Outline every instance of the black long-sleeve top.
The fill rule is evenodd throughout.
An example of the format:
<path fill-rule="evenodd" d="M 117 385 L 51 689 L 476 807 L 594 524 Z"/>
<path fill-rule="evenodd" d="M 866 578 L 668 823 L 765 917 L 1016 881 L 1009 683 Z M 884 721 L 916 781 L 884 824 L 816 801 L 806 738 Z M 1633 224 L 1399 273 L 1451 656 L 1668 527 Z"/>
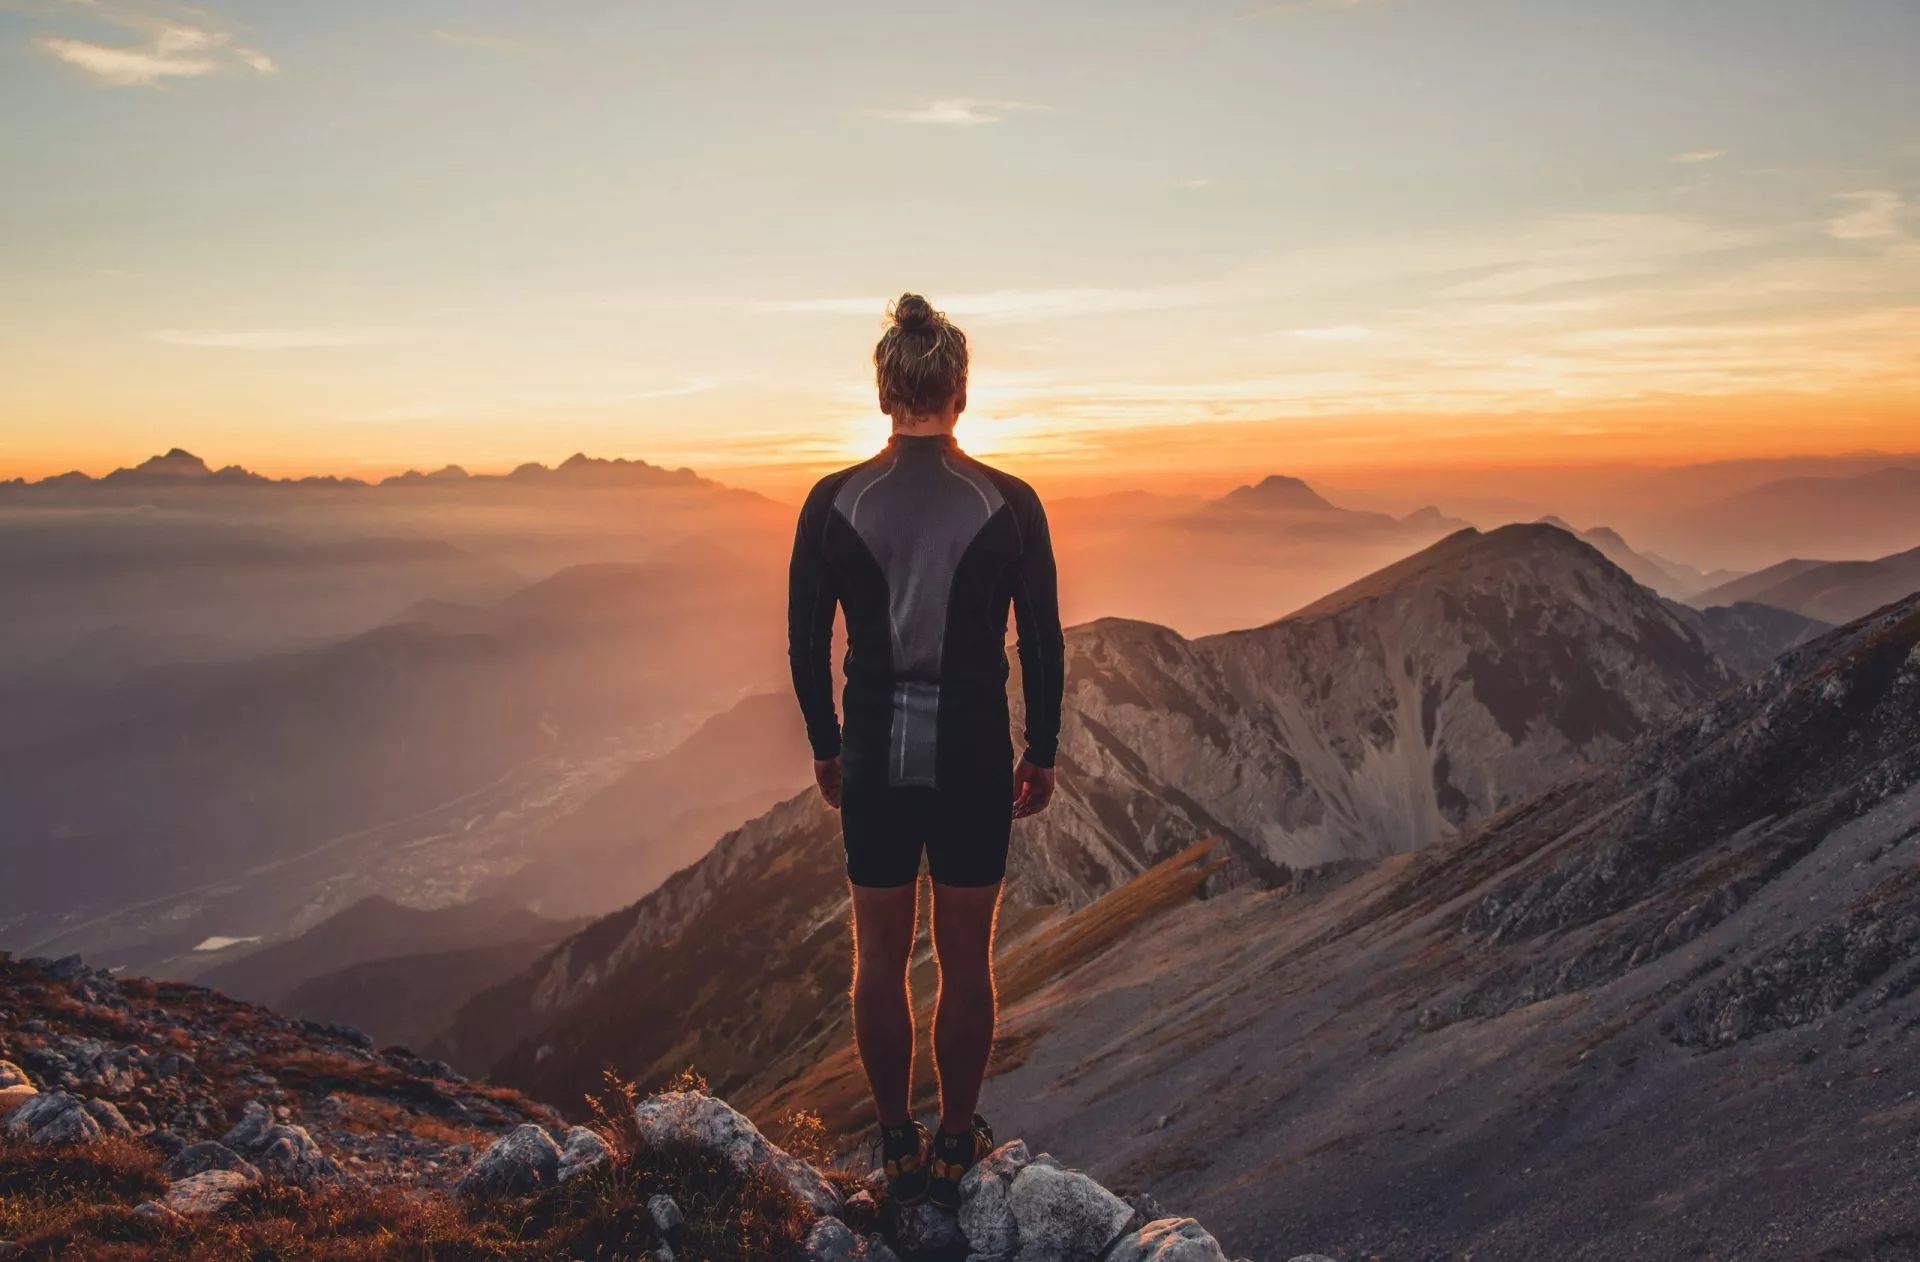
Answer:
<path fill-rule="evenodd" d="M 790 568 L 789 642 L 792 676 L 816 759 L 839 755 L 843 739 L 832 696 L 830 642 L 836 604 L 845 610 L 848 646 L 844 662 L 847 753 L 887 758 L 888 782 L 906 785 L 933 785 L 1008 743 L 1006 633 L 1010 606 L 1016 616 L 1025 708 L 1025 759 L 1040 767 L 1053 765 L 1060 726 L 1064 648 L 1051 543 L 1042 504 L 1027 483 L 964 455 L 950 436 L 894 436 L 880 455 L 817 482 L 801 511 Z"/>

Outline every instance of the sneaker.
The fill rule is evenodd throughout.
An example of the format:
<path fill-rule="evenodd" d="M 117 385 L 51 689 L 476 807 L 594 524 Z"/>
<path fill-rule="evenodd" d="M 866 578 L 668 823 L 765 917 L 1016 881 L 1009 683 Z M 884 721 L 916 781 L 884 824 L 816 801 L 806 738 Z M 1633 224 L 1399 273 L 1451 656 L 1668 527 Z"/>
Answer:
<path fill-rule="evenodd" d="M 881 1126 L 883 1158 L 889 1196 L 897 1205 L 906 1206 L 917 1204 L 926 1197 L 929 1184 L 928 1161 L 932 1138 L 927 1127 L 917 1121 L 896 1127 Z"/>
<path fill-rule="evenodd" d="M 942 1128 L 933 1141 L 929 1188 L 929 1197 L 935 1206 L 948 1210 L 958 1210 L 960 1203 L 959 1183 L 969 1168 L 988 1155 L 994 1148 L 991 1128 L 982 1116 L 975 1114 L 971 1130 L 959 1135 L 950 1135 Z"/>

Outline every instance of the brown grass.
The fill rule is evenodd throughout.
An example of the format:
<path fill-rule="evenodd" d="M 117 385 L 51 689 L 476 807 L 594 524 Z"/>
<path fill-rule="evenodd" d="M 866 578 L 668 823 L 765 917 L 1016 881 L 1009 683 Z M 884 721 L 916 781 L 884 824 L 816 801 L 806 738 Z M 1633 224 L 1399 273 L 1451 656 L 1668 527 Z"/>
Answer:
<path fill-rule="evenodd" d="M 227 1213 L 210 1220 L 151 1223 L 133 1217 L 136 1204 L 165 1195 L 159 1157 L 135 1141 L 113 1140 L 62 1151 L 0 1144 L 0 1237 L 22 1244 L 30 1257 L 53 1259 L 242 1259 L 443 1262 L 569 1258 L 605 1262 L 642 1257 L 655 1241 L 646 1204 L 657 1192 L 673 1196 L 687 1220 L 673 1242 L 676 1257 L 691 1262 L 801 1262 L 813 1212 L 766 1178 L 740 1177 L 691 1145 L 643 1145 L 633 1124 L 633 1089 L 612 1081 L 600 1110 L 616 1159 L 606 1168 L 548 1192 L 471 1211 L 451 1199 L 402 1188 L 343 1185 L 304 1190 L 281 1184 L 265 1184 L 243 1195 Z M 819 1136 L 817 1120 L 794 1118 L 787 1135 L 800 1149 Z M 855 1185 L 851 1176 L 830 1175 L 847 1191 Z"/>
<path fill-rule="evenodd" d="M 996 993 L 1002 1013 L 1100 957 L 1148 921 L 1194 898 L 1207 877 L 1221 865 L 1215 840 L 1197 844 L 1141 873 L 1126 885 L 1066 917 L 1050 923 L 1008 948 L 996 963 Z M 844 1141 L 859 1136 L 873 1125 L 871 1102 L 855 1050 L 850 1040 L 762 1099 L 749 1102 L 752 1111 L 780 1116 L 804 1108 L 817 1115 L 827 1136 Z M 991 1073 L 1001 1072 L 1025 1062 L 1039 1036 L 1040 1029 L 1030 1023 L 1018 1031 L 1004 1028 L 996 1038 Z M 930 1067 L 933 987 L 915 985 L 916 1066 Z M 929 1072 L 916 1072 L 920 1087 L 915 1100 L 916 1109 L 934 1104 L 936 1087 Z"/>

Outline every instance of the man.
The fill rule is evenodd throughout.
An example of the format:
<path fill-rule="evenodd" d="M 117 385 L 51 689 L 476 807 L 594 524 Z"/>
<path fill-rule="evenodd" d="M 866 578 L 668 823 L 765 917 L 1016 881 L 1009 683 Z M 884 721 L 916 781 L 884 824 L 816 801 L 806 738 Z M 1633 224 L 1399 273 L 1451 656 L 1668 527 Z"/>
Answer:
<path fill-rule="evenodd" d="M 853 907 L 855 1039 L 875 1100 L 891 1194 L 897 1202 L 957 1207 L 960 1176 L 992 1148 L 992 1133 L 976 1109 L 994 1037 L 993 935 L 1012 819 L 1038 813 L 1052 797 L 1063 684 L 1063 645 L 1050 540 L 1041 503 L 1026 483 L 965 456 L 952 434 L 966 403 L 968 356 L 965 335 L 916 294 L 900 297 L 874 354 L 880 406 L 893 420 L 893 435 L 879 456 L 820 480 L 801 511 L 790 570 L 789 627 L 791 666 L 824 798 L 840 809 Z M 932 883 L 933 937 L 940 977 L 933 1038 L 942 1117 L 935 1136 L 910 1115 L 915 1035 L 906 975 L 916 930 L 918 873 L 924 852 Z M 1007 706 L 1005 636 L 1010 605 L 1017 617 L 1025 703 L 1025 750 L 1015 767 Z M 844 610 L 847 632 L 844 741 L 832 698 L 830 643 L 836 605 Z"/>

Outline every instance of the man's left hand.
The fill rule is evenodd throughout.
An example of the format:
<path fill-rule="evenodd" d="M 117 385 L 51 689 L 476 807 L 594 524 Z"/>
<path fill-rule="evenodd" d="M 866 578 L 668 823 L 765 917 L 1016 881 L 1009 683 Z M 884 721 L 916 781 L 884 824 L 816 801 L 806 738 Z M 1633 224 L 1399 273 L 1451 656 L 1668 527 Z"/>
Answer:
<path fill-rule="evenodd" d="M 1054 768 L 1037 766 L 1023 757 L 1014 772 L 1014 796 L 1011 815 L 1017 819 L 1037 814 L 1049 804 L 1055 790 L 1056 776 Z"/>

